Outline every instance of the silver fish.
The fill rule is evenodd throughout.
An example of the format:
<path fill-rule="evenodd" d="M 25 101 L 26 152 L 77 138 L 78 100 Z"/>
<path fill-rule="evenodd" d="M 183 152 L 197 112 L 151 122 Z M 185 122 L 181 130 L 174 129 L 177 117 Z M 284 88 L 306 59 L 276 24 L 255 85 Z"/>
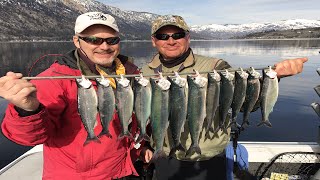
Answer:
<path fill-rule="evenodd" d="M 103 128 L 101 132 L 98 137 L 101 137 L 102 135 L 106 135 L 107 137 L 112 138 L 112 136 L 109 131 L 109 126 L 111 121 L 112 121 L 115 109 L 115 97 L 114 92 L 109 80 L 101 76 L 101 78 L 96 78 L 96 79 L 98 86 L 98 108 L 100 116 L 101 124 Z"/>
<path fill-rule="evenodd" d="M 171 84 L 168 80 L 163 77 L 161 73 L 158 74 L 160 74 L 160 78 L 155 78 L 157 79 L 152 78 L 150 79 L 152 90 L 151 114 L 150 118 L 151 122 L 152 134 L 152 138 L 155 144 L 155 151 L 150 162 L 154 162 L 158 159 L 161 158 L 165 158 L 166 156 L 165 152 L 163 150 L 164 139 L 169 123 L 168 119 L 169 117 L 169 92 L 170 84 Z"/>
<path fill-rule="evenodd" d="M 116 107 L 119 117 L 122 129 L 122 131 L 118 138 L 119 139 L 126 137 L 130 139 L 133 139 L 133 135 L 129 132 L 128 127 L 132 117 L 134 101 L 134 96 L 133 91 L 130 84 L 130 81 L 126 78 L 121 75 L 121 78 L 116 78 Z"/>
<path fill-rule="evenodd" d="M 208 82 L 206 100 L 206 119 L 207 124 L 205 125 L 206 131 L 206 136 L 209 136 L 209 131 L 212 131 L 213 133 L 214 129 L 212 127 L 213 121 L 215 117 L 216 112 L 219 106 L 220 88 L 220 83 L 221 77 L 219 73 L 218 73 L 215 69 L 213 73 L 208 73 Z"/>
<path fill-rule="evenodd" d="M 140 131 L 139 137 L 137 138 L 136 142 L 138 143 L 142 141 L 143 140 L 150 141 L 150 137 L 148 136 L 146 132 L 146 128 L 151 112 L 151 98 L 152 94 L 151 90 L 150 81 L 144 77 L 140 73 L 140 77 L 136 77 L 134 80 L 134 109 L 138 124 Z"/>
<path fill-rule="evenodd" d="M 173 142 L 173 146 L 171 149 L 169 156 L 174 156 L 175 152 L 178 150 L 185 151 L 185 148 L 182 146 L 180 141 L 181 133 L 183 130 L 186 119 L 187 113 L 187 87 L 186 89 L 187 84 L 187 80 L 184 78 L 180 77 L 178 73 L 176 72 L 175 71 L 175 76 L 171 77 L 169 75 L 168 80 L 169 80 L 171 84 L 170 89 L 170 113 L 169 120 L 170 124 L 169 127 L 171 131 Z"/>
<path fill-rule="evenodd" d="M 219 111 L 220 109 L 220 115 L 219 128 L 218 128 L 214 131 L 216 132 L 220 129 L 224 131 L 225 132 L 227 131 L 226 127 L 229 127 L 225 124 L 232 103 L 234 91 L 234 85 L 233 83 L 234 75 L 228 72 L 228 70 L 224 70 L 227 72 L 221 72 L 221 81 L 220 100 L 220 106 Z"/>
<path fill-rule="evenodd" d="M 270 114 L 273 110 L 273 108 L 278 98 L 279 90 L 277 74 L 270 66 L 268 70 L 263 70 L 263 80 L 261 94 L 261 103 L 262 121 L 257 125 L 260 126 L 263 124 L 269 127 L 271 127 L 272 126 L 269 120 L 269 116 Z"/>
<path fill-rule="evenodd" d="M 82 122 L 88 134 L 86 141 L 85 140 L 84 145 L 86 145 L 92 141 L 96 142 L 101 143 L 99 139 L 97 137 L 94 132 L 94 127 L 96 123 L 97 114 L 98 112 L 97 108 L 98 102 L 97 95 L 95 90 L 93 87 L 91 82 L 83 76 L 82 77 L 81 79 L 76 79 L 77 84 L 78 88 L 78 111 L 82 120 Z"/>
<path fill-rule="evenodd" d="M 241 127 L 244 128 L 248 126 L 249 124 L 249 116 L 255 105 L 259 97 L 260 93 L 260 82 L 259 77 L 260 79 L 260 73 L 256 71 L 255 71 L 253 67 L 251 67 L 251 69 L 249 72 L 248 82 L 247 86 L 245 102 L 243 104 L 243 121 Z"/>
<path fill-rule="evenodd" d="M 206 117 L 206 100 L 207 82 L 207 78 L 203 77 L 196 71 L 196 76 L 194 77 L 189 75 L 187 76 L 187 80 L 189 88 L 188 93 L 188 102 L 187 113 L 188 125 L 191 137 L 192 142 L 190 147 L 189 148 L 186 153 L 186 156 L 193 154 L 195 151 L 197 154 L 201 154 L 201 150 L 199 146 L 199 141 L 200 133 L 202 130 L 203 125 L 205 117 Z"/>
<path fill-rule="evenodd" d="M 237 123 L 237 116 L 244 102 L 246 94 L 247 84 L 248 73 L 247 73 L 241 68 L 240 67 L 240 71 L 236 71 L 235 74 L 235 85 L 234 92 L 233 101 L 231 105 L 232 111 L 232 117 L 231 126 L 235 127 L 235 128 L 239 126 Z"/>

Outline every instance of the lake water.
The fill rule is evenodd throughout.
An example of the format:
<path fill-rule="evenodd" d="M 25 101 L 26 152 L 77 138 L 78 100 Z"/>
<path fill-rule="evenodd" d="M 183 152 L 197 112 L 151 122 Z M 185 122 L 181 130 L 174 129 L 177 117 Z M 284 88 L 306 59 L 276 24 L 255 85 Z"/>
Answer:
<path fill-rule="evenodd" d="M 250 115 L 251 126 L 246 130 L 240 134 L 240 140 L 245 141 L 317 141 L 319 122 L 320 119 L 309 105 L 313 102 L 320 102 L 320 100 L 313 88 L 320 84 L 320 78 L 316 71 L 320 66 L 320 59 L 319 55 L 320 43 L 319 39 L 311 40 L 251 40 L 205 41 L 192 41 L 191 46 L 195 53 L 207 56 L 221 58 L 229 62 L 231 66 L 245 68 L 252 67 L 259 68 L 273 65 L 280 60 L 285 59 L 299 57 L 308 57 L 309 61 L 305 63 L 304 70 L 301 74 L 291 77 L 281 79 L 279 97 L 270 118 L 273 128 L 261 127 L 255 127 L 261 118 L 261 114 L 259 110 Z M 1 60 L 0 75 L 2 76 L 8 71 L 22 72 L 23 74 L 27 75 L 31 66 L 36 61 L 38 62 L 35 68 L 46 67 L 49 62 L 46 58 L 39 58 L 47 54 L 58 54 L 65 53 L 73 48 L 72 42 L 38 42 L 36 43 L 0 43 L 0 62 Z M 150 41 L 144 42 L 121 42 L 121 53 L 127 55 L 134 57 L 134 63 L 140 67 L 147 63 L 155 53 Z M 0 168 L 7 164 L 30 148 L 16 144 L 8 140 L 2 135 L 0 135 Z M 6 101 L 0 98 L 0 114 L 1 122 L 6 105 Z"/>

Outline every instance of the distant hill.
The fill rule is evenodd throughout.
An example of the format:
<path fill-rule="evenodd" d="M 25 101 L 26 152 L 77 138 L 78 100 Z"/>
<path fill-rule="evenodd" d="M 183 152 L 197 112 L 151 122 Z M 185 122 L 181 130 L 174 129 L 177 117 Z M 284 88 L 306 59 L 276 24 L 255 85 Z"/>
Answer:
<path fill-rule="evenodd" d="M 67 41 L 71 39 L 74 34 L 74 23 L 77 16 L 85 12 L 94 11 L 99 11 L 113 15 L 117 20 L 121 33 L 121 40 L 150 40 L 151 22 L 160 15 L 146 12 L 125 11 L 115 7 L 104 4 L 94 0 L 0 0 L 0 26 L 1 30 L 0 37 L 0 41 Z M 253 38 L 258 37 L 262 34 L 254 34 L 257 33 L 268 33 L 286 30 L 291 30 L 320 27 L 320 20 L 314 20 L 294 19 L 296 20 L 286 20 L 278 22 L 241 24 L 227 24 L 223 25 L 215 24 L 196 26 L 198 25 L 191 26 L 191 35 L 192 39 L 204 39 L 208 40 L 215 39 L 244 38 Z M 292 37 L 299 37 L 300 33 L 291 33 Z M 317 37 L 313 30 L 312 37 Z M 308 33 L 302 33 L 307 36 Z"/>
<path fill-rule="evenodd" d="M 320 27 L 320 21 L 318 20 L 295 19 L 285 20 L 273 22 L 259 23 L 237 24 L 226 24 L 224 25 L 214 24 L 198 26 L 191 26 L 192 31 L 210 38 L 218 39 L 241 38 L 246 37 L 250 34 L 254 35 L 255 33 L 264 32 L 274 32 L 290 30 L 302 29 Z M 294 37 L 296 36 L 291 36 Z"/>
<path fill-rule="evenodd" d="M 114 7 L 106 5 L 97 1 L 91 0 L 0 0 L 0 9 L 1 13 L 0 18 L 0 26 L 1 30 L 0 37 L 0 41 L 42 40 L 70 40 L 74 34 L 74 23 L 77 16 L 85 12 L 94 11 L 99 11 L 113 15 L 117 20 L 121 33 L 122 39 L 150 39 L 151 25 L 152 20 L 159 16 L 158 15 L 144 12 L 124 11 Z"/>

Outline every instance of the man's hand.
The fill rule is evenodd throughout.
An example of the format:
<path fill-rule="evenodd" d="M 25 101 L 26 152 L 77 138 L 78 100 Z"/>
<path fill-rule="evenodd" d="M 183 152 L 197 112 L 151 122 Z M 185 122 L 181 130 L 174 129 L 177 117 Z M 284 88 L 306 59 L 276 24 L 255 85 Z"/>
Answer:
<path fill-rule="evenodd" d="M 11 103 L 18 107 L 27 111 L 33 111 L 37 110 L 40 104 L 37 98 L 36 97 L 36 88 L 33 84 L 26 80 L 22 79 L 22 73 L 17 73 L 9 72 L 6 74 L 7 75 L 0 78 L 0 96 L 7 100 Z"/>
<path fill-rule="evenodd" d="M 146 147 L 144 147 L 141 151 L 140 155 L 141 161 L 142 159 L 144 163 L 149 163 L 153 155 L 153 152 L 149 149 Z"/>
<path fill-rule="evenodd" d="M 277 73 L 278 78 L 289 76 L 291 76 L 302 72 L 303 68 L 303 64 L 308 61 L 308 58 L 298 58 L 294 59 L 284 60 L 274 65 L 275 66 L 275 70 Z"/>

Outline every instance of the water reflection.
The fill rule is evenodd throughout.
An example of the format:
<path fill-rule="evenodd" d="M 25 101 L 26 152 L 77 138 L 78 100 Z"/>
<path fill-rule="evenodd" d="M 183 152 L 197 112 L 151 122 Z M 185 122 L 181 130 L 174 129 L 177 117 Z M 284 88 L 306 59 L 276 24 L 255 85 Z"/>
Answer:
<path fill-rule="evenodd" d="M 249 40 L 247 41 L 241 40 L 237 41 L 218 41 L 214 42 L 210 41 L 198 41 L 192 42 L 192 47 L 196 53 L 205 55 L 210 56 L 226 56 L 230 55 L 235 56 L 259 56 L 259 57 L 263 56 L 270 57 L 276 56 L 281 58 L 281 59 L 285 58 L 289 58 L 309 56 L 315 56 L 319 54 L 320 40 L 261 40 L 257 41 Z"/>

